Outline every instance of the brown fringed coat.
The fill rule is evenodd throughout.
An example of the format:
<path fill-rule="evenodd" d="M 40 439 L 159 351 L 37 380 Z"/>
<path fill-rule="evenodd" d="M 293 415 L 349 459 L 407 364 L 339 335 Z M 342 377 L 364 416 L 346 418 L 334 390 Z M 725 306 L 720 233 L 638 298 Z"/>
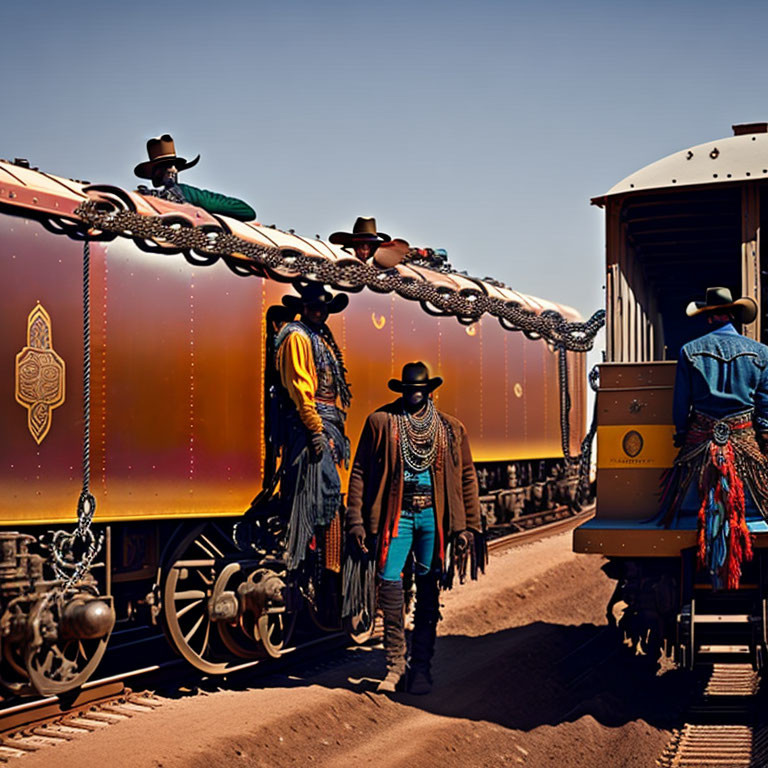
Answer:
<path fill-rule="evenodd" d="M 403 488 L 403 461 L 394 428 L 395 422 L 394 416 L 400 409 L 399 400 L 382 407 L 370 415 L 366 421 L 355 456 L 350 476 L 346 516 L 347 530 L 356 525 L 363 525 L 368 535 L 378 536 L 379 545 L 377 555 L 379 567 L 383 567 L 390 540 L 396 533 L 402 508 Z M 433 490 L 440 548 L 439 555 L 442 562 L 450 536 L 466 529 L 482 530 L 477 477 L 466 432 L 462 423 L 450 415 L 438 412 L 449 429 L 449 446 L 442 464 L 433 471 Z"/>

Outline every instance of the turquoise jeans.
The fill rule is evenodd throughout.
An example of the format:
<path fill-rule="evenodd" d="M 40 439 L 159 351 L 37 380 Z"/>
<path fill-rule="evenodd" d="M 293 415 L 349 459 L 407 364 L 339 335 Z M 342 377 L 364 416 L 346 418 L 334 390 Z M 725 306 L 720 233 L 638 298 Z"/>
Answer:
<path fill-rule="evenodd" d="M 416 560 L 416 574 L 423 575 L 428 573 L 432 567 L 436 535 L 435 513 L 432 507 L 416 511 L 402 511 L 398 527 L 398 535 L 391 540 L 384 568 L 380 575 L 381 579 L 385 581 L 399 581 L 409 553 L 413 550 Z"/>

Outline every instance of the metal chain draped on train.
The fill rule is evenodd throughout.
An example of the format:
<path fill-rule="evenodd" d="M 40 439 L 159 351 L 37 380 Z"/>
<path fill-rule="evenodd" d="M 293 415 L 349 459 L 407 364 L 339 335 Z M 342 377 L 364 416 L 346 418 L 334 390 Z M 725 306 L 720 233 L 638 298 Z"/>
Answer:
<path fill-rule="evenodd" d="M 361 263 L 331 244 L 113 187 L 75 182 L 0 160 L 0 254 L 4 278 L 0 346 L 8 375 L 0 378 L 0 408 L 5 426 L 0 477 L 0 628 L 2 647 L 0 682 L 13 693 L 59 693 L 81 686 L 93 673 L 108 647 L 152 648 L 161 625 L 172 647 L 197 668 L 216 675 L 267 655 L 279 655 L 306 614 L 328 629 L 327 611 L 319 617 L 311 594 L 298 593 L 288 582 L 279 547 L 285 520 L 263 518 L 264 539 L 276 545 L 244 554 L 234 544 L 231 531 L 263 483 L 270 455 L 264 437 L 264 388 L 268 314 L 298 277 L 320 280 L 352 294 L 349 308 L 330 323 L 344 353 L 354 396 L 347 431 L 355 443 L 365 415 L 387 399 L 386 380 L 411 359 L 422 359 L 447 378 L 438 402 L 461 419 L 471 435 L 488 520 L 523 525 L 559 507 L 578 503 L 580 446 L 586 420 L 584 356 L 602 322 L 602 311 L 583 324 L 573 310 L 516 293 L 496 283 L 406 262 L 386 271 Z M 51 530 L 74 522 L 79 493 L 93 495 L 96 507 L 91 530 L 84 502 L 78 529 Z M 78 566 L 93 556 L 103 535 L 98 561 L 82 575 Z M 86 478 L 82 470 L 85 392 L 87 423 Z M 83 240 L 90 258 L 83 272 Z"/>

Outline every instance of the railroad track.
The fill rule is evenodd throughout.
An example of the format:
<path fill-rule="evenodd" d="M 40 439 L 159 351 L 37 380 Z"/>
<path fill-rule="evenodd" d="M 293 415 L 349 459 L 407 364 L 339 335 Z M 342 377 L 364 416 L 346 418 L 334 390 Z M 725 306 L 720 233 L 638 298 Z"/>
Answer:
<path fill-rule="evenodd" d="M 558 519 L 528 528 L 516 531 L 490 539 L 488 546 L 489 552 L 505 549 L 509 547 L 531 542 L 570 530 L 585 522 L 595 515 L 595 508 L 594 504 L 574 515 L 570 514 L 564 515 Z"/>
<path fill-rule="evenodd" d="M 760 674 L 748 664 L 714 664 L 701 692 L 686 714 L 687 723 L 673 732 L 673 737 L 656 763 L 662 768 L 759 768 L 768 765 L 768 728 L 759 707 Z"/>
<path fill-rule="evenodd" d="M 6 763 L 26 754 L 72 740 L 134 716 L 150 713 L 168 701 L 187 695 L 213 692 L 226 685 L 243 681 L 247 675 L 272 674 L 290 669 L 293 657 L 307 665 L 314 658 L 345 647 L 349 640 L 339 631 L 288 649 L 282 658 L 260 666 L 259 660 L 245 663 L 225 676 L 206 676 L 197 672 L 181 658 L 107 678 L 92 680 L 85 684 L 75 698 L 65 696 L 31 700 L 7 708 L 0 713 L 0 763 Z M 126 683 L 138 686 L 140 690 L 129 688 Z"/>

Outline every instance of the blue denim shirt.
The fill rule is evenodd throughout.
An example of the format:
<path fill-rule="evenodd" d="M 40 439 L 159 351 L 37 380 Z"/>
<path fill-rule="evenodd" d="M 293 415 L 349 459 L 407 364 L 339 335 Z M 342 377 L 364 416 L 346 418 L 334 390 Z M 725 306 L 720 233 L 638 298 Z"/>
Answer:
<path fill-rule="evenodd" d="M 754 409 L 753 421 L 756 432 L 768 431 L 768 346 L 743 336 L 729 323 L 684 345 L 681 350 L 675 378 L 673 416 L 677 433 L 686 433 L 691 409 L 719 418 Z"/>

